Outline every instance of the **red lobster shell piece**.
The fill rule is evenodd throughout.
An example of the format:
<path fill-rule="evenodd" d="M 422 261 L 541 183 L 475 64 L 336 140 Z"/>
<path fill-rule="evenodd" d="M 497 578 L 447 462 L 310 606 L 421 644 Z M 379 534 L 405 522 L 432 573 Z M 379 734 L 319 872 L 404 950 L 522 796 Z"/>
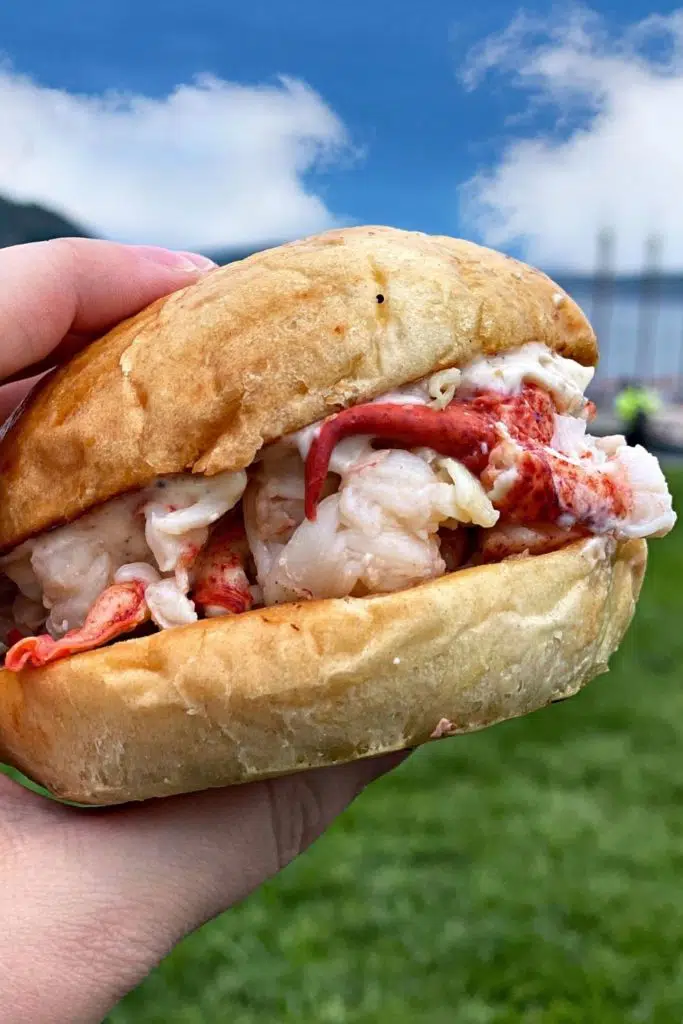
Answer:
<path fill-rule="evenodd" d="M 6 654 L 5 667 L 11 671 L 18 671 L 26 666 L 39 667 L 68 656 L 100 647 L 120 635 L 130 632 L 150 618 L 150 614 L 145 601 L 145 585 L 137 580 L 112 585 L 103 591 L 90 609 L 82 627 L 70 631 L 57 641 L 47 634 L 26 637 L 16 643 Z"/>

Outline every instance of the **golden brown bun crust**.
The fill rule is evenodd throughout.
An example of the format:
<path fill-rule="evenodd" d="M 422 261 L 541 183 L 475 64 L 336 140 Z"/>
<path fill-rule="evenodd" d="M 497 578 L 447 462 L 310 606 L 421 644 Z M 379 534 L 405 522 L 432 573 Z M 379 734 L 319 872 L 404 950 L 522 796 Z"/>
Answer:
<path fill-rule="evenodd" d="M 210 474 L 248 466 L 262 444 L 317 420 L 340 406 L 370 397 L 441 368 L 536 340 L 587 365 L 597 360 L 595 336 L 579 308 L 545 275 L 509 258 L 468 242 L 380 227 L 339 230 L 261 253 L 211 273 L 197 284 L 160 301 L 109 333 L 49 380 L 16 425 L 0 443 L 0 549 L 6 549 L 121 492 L 143 486 L 157 475 L 193 470 Z"/>
<path fill-rule="evenodd" d="M 115 803 L 242 782 L 370 756 L 425 742 L 444 719 L 452 732 L 469 732 L 530 711 L 571 695 L 607 666 L 632 617 L 644 573 L 647 548 L 641 540 L 620 545 L 590 539 L 548 555 L 463 571 L 408 591 L 378 598 L 335 600 L 259 610 L 230 619 L 216 619 L 127 642 L 18 675 L 0 672 L 0 756 L 63 797 L 86 803 Z"/>

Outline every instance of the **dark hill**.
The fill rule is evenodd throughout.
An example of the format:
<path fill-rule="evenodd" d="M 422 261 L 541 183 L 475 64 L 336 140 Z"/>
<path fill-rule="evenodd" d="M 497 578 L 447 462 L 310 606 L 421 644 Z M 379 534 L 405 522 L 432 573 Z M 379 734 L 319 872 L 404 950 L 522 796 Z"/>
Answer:
<path fill-rule="evenodd" d="M 87 232 L 65 218 L 37 204 L 31 203 L 18 203 L 0 196 L 0 247 L 50 239 L 60 237 L 87 236 Z"/>

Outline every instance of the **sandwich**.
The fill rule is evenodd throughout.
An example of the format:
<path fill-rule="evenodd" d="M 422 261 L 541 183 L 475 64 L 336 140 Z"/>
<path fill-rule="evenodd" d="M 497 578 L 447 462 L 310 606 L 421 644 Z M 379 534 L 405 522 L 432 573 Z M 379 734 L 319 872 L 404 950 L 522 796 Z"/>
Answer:
<path fill-rule="evenodd" d="M 657 458 L 622 438 L 590 435 L 594 406 L 586 394 L 598 357 L 595 333 L 576 303 L 547 276 L 515 260 L 469 242 L 379 227 L 338 230 L 271 249 L 214 271 L 114 328 L 44 379 L 3 429 L 0 441 L 0 628 L 4 665 L 0 673 L 0 757 L 60 797 L 86 804 L 113 804 L 234 784 L 365 758 L 490 726 L 571 696 L 606 667 L 632 620 L 646 566 L 646 538 L 665 536 L 677 518 Z"/>

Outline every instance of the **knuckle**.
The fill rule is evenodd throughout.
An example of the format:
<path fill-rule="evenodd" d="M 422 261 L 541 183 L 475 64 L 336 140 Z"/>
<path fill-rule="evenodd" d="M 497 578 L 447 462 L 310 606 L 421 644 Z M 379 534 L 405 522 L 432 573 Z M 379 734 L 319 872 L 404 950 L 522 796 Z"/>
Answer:
<path fill-rule="evenodd" d="M 304 774 L 283 779 L 266 782 L 270 811 L 270 820 L 278 869 L 283 868 L 311 844 L 322 832 L 327 822 L 320 789 L 311 775 Z"/>
<path fill-rule="evenodd" d="M 48 252 L 56 259 L 71 261 L 75 259 L 76 255 L 76 240 L 69 237 L 62 237 L 48 240 L 44 243 L 46 252 Z"/>

